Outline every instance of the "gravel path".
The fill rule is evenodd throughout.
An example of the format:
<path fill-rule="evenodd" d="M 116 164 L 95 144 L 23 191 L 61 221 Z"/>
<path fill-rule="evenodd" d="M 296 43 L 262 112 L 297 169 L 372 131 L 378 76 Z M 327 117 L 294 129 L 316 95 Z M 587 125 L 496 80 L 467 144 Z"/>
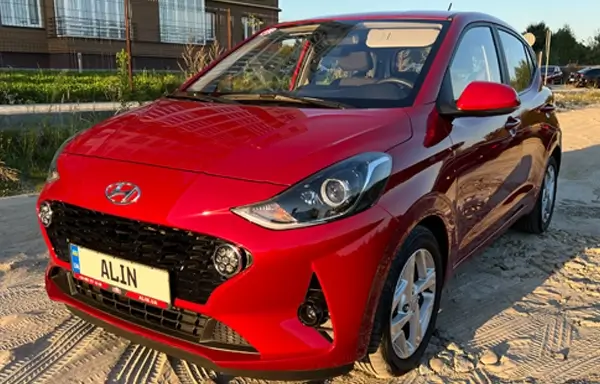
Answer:
<path fill-rule="evenodd" d="M 463 264 L 446 290 L 436 334 L 420 369 L 393 383 L 478 383 L 527 382 L 531 383 L 600 382 L 600 202 L 600 108 L 590 108 L 560 114 L 564 132 L 564 151 L 557 207 L 551 230 L 543 236 L 529 236 L 511 232 L 501 238 L 483 254 Z M 129 343 L 72 317 L 59 305 L 49 302 L 43 290 L 42 273 L 47 255 L 33 214 L 35 195 L 0 199 L 0 383 L 191 383 L 208 381 L 208 373 L 184 362 Z M 371 383 L 378 382 L 357 372 L 349 376 L 335 379 L 335 383 Z"/>

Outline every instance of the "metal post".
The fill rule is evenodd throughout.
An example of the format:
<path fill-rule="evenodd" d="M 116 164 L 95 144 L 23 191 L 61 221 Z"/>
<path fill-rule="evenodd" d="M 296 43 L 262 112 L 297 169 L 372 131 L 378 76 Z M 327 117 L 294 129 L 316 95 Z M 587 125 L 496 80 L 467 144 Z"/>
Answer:
<path fill-rule="evenodd" d="M 79 73 L 82 73 L 83 71 L 82 54 L 81 52 L 77 52 L 78 70 Z"/>
<path fill-rule="evenodd" d="M 232 39 L 231 16 L 231 12 L 230 8 L 227 8 L 226 25 L 227 23 L 227 45 L 229 51 L 232 47 Z"/>
<path fill-rule="evenodd" d="M 124 0 L 124 4 L 125 8 L 124 12 L 125 20 L 126 47 L 126 51 L 128 56 L 128 70 L 129 86 L 131 91 L 133 91 L 133 82 L 132 59 L 131 41 L 130 14 L 130 0 Z"/>

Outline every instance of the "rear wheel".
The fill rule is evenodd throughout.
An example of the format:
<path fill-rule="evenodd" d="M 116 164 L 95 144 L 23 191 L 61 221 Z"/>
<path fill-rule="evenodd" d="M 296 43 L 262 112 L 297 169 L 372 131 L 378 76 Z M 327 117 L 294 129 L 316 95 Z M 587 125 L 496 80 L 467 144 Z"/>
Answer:
<path fill-rule="evenodd" d="M 393 260 L 377 310 L 371 337 L 371 352 L 357 366 L 370 374 L 382 378 L 387 378 L 407 373 L 419 365 L 434 330 L 440 303 L 443 274 L 440 248 L 433 233 L 424 227 L 417 226 L 410 234 Z"/>
<path fill-rule="evenodd" d="M 558 167 L 555 158 L 551 157 L 548 162 L 538 198 L 535 207 L 530 213 L 519 220 L 516 226 L 519 230 L 535 234 L 540 234 L 546 231 L 550 225 L 554 210 L 556 197 L 558 177 Z"/>

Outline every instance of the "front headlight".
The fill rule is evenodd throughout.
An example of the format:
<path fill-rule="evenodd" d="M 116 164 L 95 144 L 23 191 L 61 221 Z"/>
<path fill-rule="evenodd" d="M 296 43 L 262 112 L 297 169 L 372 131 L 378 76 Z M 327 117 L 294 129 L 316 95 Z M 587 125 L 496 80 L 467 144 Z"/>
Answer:
<path fill-rule="evenodd" d="M 59 179 L 60 177 L 57 167 L 57 162 L 60 155 L 64 149 L 74 138 L 78 136 L 82 132 L 78 132 L 70 137 L 62 143 L 55 153 L 51 161 L 46 182 L 49 183 L 53 182 Z"/>
<path fill-rule="evenodd" d="M 371 152 L 358 155 L 340 162 L 321 171 L 296 184 L 270 200 L 259 203 L 232 209 L 234 213 L 250 221 L 267 228 L 278 230 L 297 228 L 320 224 L 351 215 L 369 208 L 378 200 L 384 189 L 392 170 L 392 159 L 387 153 Z"/>

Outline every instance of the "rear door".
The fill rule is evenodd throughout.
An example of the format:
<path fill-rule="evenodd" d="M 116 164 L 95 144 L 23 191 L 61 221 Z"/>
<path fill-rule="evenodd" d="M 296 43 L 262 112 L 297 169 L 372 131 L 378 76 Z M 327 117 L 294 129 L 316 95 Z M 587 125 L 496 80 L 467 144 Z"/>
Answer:
<path fill-rule="evenodd" d="M 509 30 L 502 28 L 497 28 L 498 41 L 501 47 L 501 57 L 504 62 L 505 83 L 511 86 L 518 92 L 521 102 L 520 108 L 510 115 L 512 120 L 520 122 L 515 127 L 515 145 L 519 143 L 519 149 L 522 153 L 522 158 L 506 181 L 508 189 L 512 191 L 507 203 L 509 209 L 520 209 L 526 196 L 533 196 L 531 192 L 535 190 L 541 181 L 540 177 L 546 165 L 546 140 L 539 140 L 544 134 L 545 115 L 554 113 L 554 106 L 549 89 L 541 86 L 541 80 L 534 77 L 537 70 L 532 51 L 526 41 L 519 35 Z"/>

